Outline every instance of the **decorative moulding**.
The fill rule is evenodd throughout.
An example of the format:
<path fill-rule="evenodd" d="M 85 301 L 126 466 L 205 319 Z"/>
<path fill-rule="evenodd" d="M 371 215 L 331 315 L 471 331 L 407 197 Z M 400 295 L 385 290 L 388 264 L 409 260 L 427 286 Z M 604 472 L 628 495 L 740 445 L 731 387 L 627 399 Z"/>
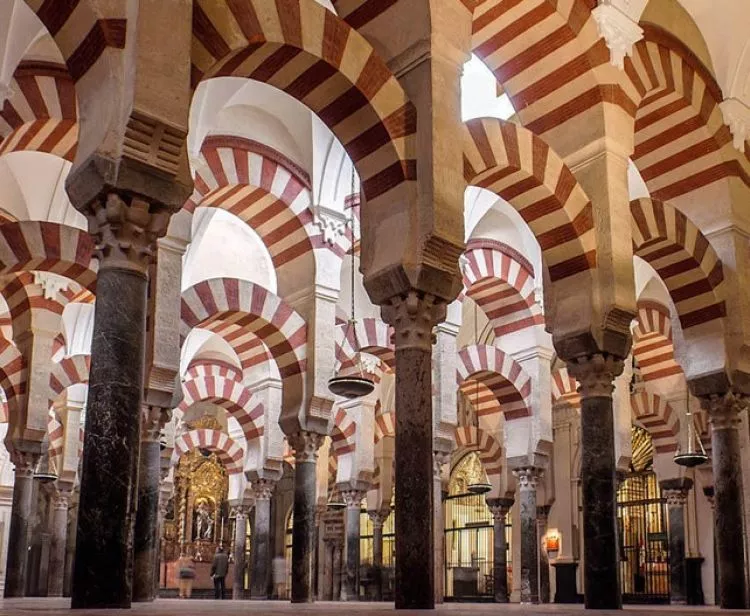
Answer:
<path fill-rule="evenodd" d="M 597 23 L 599 34 L 603 37 L 610 52 L 610 63 L 619 69 L 623 69 L 625 56 L 632 55 L 632 46 L 644 36 L 642 28 L 617 7 L 612 4 L 601 4 L 592 11 L 592 15 Z"/>
<path fill-rule="evenodd" d="M 333 246 L 337 244 L 339 238 L 344 236 L 348 223 L 346 215 L 336 210 L 319 205 L 313 207 L 313 221 L 320 229 L 323 235 L 323 239 L 329 246 Z"/>
<path fill-rule="evenodd" d="M 720 103 L 720 108 L 723 115 L 724 122 L 729 128 L 733 136 L 733 144 L 736 149 L 741 152 L 745 153 L 745 143 L 748 138 L 750 130 L 750 108 L 743 102 L 736 98 L 729 98 Z"/>

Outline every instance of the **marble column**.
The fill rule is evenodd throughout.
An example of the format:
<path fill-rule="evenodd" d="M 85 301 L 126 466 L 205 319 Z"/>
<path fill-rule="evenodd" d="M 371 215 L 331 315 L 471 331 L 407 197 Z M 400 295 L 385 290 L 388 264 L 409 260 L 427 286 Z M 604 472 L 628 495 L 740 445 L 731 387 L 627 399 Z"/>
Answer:
<path fill-rule="evenodd" d="M 660 481 L 661 496 L 666 500 L 668 511 L 669 539 L 670 550 L 669 554 L 670 574 L 670 604 L 683 605 L 687 604 L 687 580 L 685 562 L 685 532 L 686 528 L 685 509 L 689 492 L 694 482 L 688 478 L 675 478 Z"/>
<path fill-rule="evenodd" d="M 493 529 L 494 533 L 493 546 L 493 577 L 494 599 L 495 603 L 509 603 L 507 572 L 507 558 L 506 523 L 507 515 L 514 503 L 513 499 L 505 498 L 487 498 L 487 504 L 493 516 Z"/>
<path fill-rule="evenodd" d="M 161 472 L 160 456 L 161 452 L 159 439 L 162 426 L 166 423 L 169 411 L 152 406 L 148 407 L 144 405 L 141 416 L 140 441 L 140 451 L 137 484 L 137 509 L 134 533 L 133 602 L 150 602 L 156 598 L 156 584 L 155 579 L 159 545 L 158 529 L 159 487 Z"/>
<path fill-rule="evenodd" d="M 95 608 L 129 608 L 132 600 L 134 522 L 136 509 L 136 482 L 140 448 L 140 418 L 143 392 L 146 313 L 147 271 L 157 236 L 167 230 L 168 213 L 135 197 L 126 201 L 119 195 L 111 193 L 91 205 L 93 212 L 89 219 L 90 231 L 95 239 L 99 263 L 85 431 L 84 452 L 81 466 L 79 510 L 71 604 L 74 609 Z"/>
<path fill-rule="evenodd" d="M 616 516 L 616 492 L 613 401 L 614 379 L 623 371 L 623 361 L 606 354 L 595 354 L 587 357 L 581 357 L 567 363 L 569 373 L 578 381 L 581 398 L 581 476 L 583 507 L 584 569 L 584 601 L 586 609 L 622 609 L 622 600 L 619 577 L 618 534 Z"/>
<path fill-rule="evenodd" d="M 550 603 L 550 568 L 548 555 L 546 549 L 541 545 L 547 531 L 550 508 L 549 504 L 543 506 L 537 506 L 537 542 L 539 557 L 539 598 L 541 603 Z"/>
<path fill-rule="evenodd" d="M 270 584 L 269 573 L 271 566 L 271 542 L 270 538 L 271 526 L 271 500 L 275 484 L 271 481 L 264 479 L 259 479 L 252 482 L 252 487 L 255 499 L 254 527 L 251 537 L 252 543 L 252 564 L 250 598 L 255 599 L 267 599 Z M 295 490 L 294 519 L 294 528 L 297 528 L 297 494 Z M 297 541 L 296 531 L 293 530 L 293 552 Z M 307 463 L 303 465 L 306 469 L 310 466 L 314 468 L 314 464 Z M 294 587 L 294 578 L 296 574 L 293 572 L 292 583 Z M 299 473 L 299 466 L 294 470 Z M 295 489 L 297 484 L 295 478 Z M 310 567 L 312 572 L 312 561 Z"/>
<path fill-rule="evenodd" d="M 342 539 L 332 541 L 332 590 L 333 600 L 337 601 L 340 600 L 342 588 L 342 558 L 344 545 Z"/>
<path fill-rule="evenodd" d="M 532 604 L 539 604 L 539 552 L 537 534 L 537 513 L 536 492 L 537 484 L 543 473 L 542 469 L 534 467 L 523 467 L 512 470 L 518 481 L 521 531 L 521 560 L 520 564 L 521 576 L 521 603 Z"/>
<path fill-rule="evenodd" d="M 374 581 L 375 593 L 375 601 L 383 601 L 383 530 L 384 524 L 390 514 L 390 509 L 380 511 L 369 511 L 368 514 L 372 523 L 373 529 L 373 567 L 375 579 Z"/>
<path fill-rule="evenodd" d="M 744 400 L 730 393 L 723 396 L 714 396 L 701 402 L 708 412 L 712 438 L 712 461 L 714 481 L 715 538 L 718 570 L 718 587 L 716 591 L 716 603 L 726 609 L 742 609 L 746 607 L 745 566 L 743 512 L 743 484 L 739 434 L 740 412 L 745 404 Z"/>
<path fill-rule="evenodd" d="M 39 453 L 14 449 L 11 454 L 11 460 L 15 467 L 10 527 L 9 529 L 4 594 L 5 598 L 24 597 L 26 593 L 28 552 L 29 548 L 29 525 L 34 511 L 33 488 L 33 472 L 40 455 Z"/>
<path fill-rule="evenodd" d="M 156 597 L 158 597 L 162 582 L 162 560 L 164 557 L 164 525 L 168 504 L 172 494 L 171 486 L 165 486 L 160 483 L 157 530 L 157 546 L 156 557 L 154 565 L 155 570 L 154 583 L 154 592 Z M 164 469 L 164 463 L 162 458 L 162 468 L 161 479 L 163 483 L 165 478 Z M 164 581 L 166 587 L 166 577 Z"/>
<path fill-rule="evenodd" d="M 444 539 L 445 528 L 442 486 L 442 474 L 444 466 L 450 461 L 450 452 L 435 450 L 434 455 L 434 484 L 433 488 L 434 542 L 435 596 L 435 602 L 441 604 L 444 600 L 445 562 Z"/>
<path fill-rule="evenodd" d="M 68 510 L 71 493 L 70 488 L 58 488 L 55 493 L 53 499 L 52 537 L 50 558 L 49 575 L 48 596 L 55 597 L 62 597 L 63 593 L 66 558 L 68 515 Z"/>
<path fill-rule="evenodd" d="M 242 504 L 234 508 L 235 527 L 233 561 L 234 559 L 232 598 L 234 600 L 240 600 L 245 598 L 245 580 L 246 562 L 245 555 L 246 551 L 247 521 L 248 508 Z M 266 575 L 271 563 L 268 563 L 265 569 Z"/>
<path fill-rule="evenodd" d="M 395 605 L 397 609 L 433 609 L 435 604 L 434 573 L 433 464 L 432 357 L 433 326 L 445 318 L 445 305 L 436 302 L 436 298 L 413 291 L 402 297 L 393 298 L 390 304 L 382 306 L 382 318 L 394 328 L 396 364 L 396 378 L 395 491 L 398 501 L 395 511 L 396 543 L 395 576 Z"/>
<path fill-rule="evenodd" d="M 319 448 L 322 443 L 323 436 L 314 432 L 302 431 L 289 436 L 288 440 L 295 453 L 295 465 L 292 550 L 292 578 L 291 601 L 295 603 L 307 603 L 314 602 L 313 588 L 314 524 L 316 501 L 316 466 Z"/>
<path fill-rule="evenodd" d="M 359 601 L 360 574 L 360 525 L 361 503 L 364 493 L 359 490 L 342 489 L 341 495 L 346 505 L 345 526 L 345 562 L 343 577 L 341 599 L 345 601 Z"/>

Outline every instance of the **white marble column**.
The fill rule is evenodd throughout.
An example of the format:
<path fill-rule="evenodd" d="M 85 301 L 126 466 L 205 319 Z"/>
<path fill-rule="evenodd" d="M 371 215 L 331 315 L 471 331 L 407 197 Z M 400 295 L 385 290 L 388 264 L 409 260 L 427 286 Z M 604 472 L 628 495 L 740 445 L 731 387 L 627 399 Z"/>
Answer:
<path fill-rule="evenodd" d="M 52 539 L 50 557 L 49 576 L 48 595 L 52 597 L 63 597 L 63 591 L 67 540 L 68 510 L 71 493 L 70 487 L 66 486 L 57 488 L 53 497 Z"/>

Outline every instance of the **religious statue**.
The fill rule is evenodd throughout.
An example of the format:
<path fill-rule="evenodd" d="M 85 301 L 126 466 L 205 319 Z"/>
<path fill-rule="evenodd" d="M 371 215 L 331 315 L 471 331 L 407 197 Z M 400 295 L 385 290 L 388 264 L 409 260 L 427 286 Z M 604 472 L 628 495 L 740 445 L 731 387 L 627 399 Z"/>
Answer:
<path fill-rule="evenodd" d="M 207 507 L 205 502 L 200 502 L 196 510 L 196 521 L 195 525 L 196 531 L 196 540 L 209 540 L 212 538 L 214 522 Z"/>

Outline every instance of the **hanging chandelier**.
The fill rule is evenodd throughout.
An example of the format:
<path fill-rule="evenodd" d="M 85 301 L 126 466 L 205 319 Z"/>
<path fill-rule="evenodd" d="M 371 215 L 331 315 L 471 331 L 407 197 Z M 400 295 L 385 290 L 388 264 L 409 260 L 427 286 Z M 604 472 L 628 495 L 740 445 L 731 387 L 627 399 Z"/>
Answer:
<path fill-rule="evenodd" d="M 366 396 L 374 390 L 374 381 L 367 376 L 363 366 L 360 348 L 357 335 L 355 309 L 355 291 L 354 218 L 353 214 L 354 208 L 353 201 L 350 205 L 350 214 L 348 223 L 351 230 L 352 239 L 350 252 L 351 256 L 351 287 L 350 291 L 351 299 L 351 308 L 350 317 L 345 327 L 343 340 L 347 340 L 351 331 L 351 338 L 357 358 L 356 362 L 358 374 L 335 376 L 328 381 L 328 388 L 334 395 L 350 399 Z M 351 194 L 354 195 L 354 168 L 352 164 L 351 183 Z"/>
<path fill-rule="evenodd" d="M 329 510 L 338 510 L 346 508 L 346 504 L 340 494 L 339 490 L 332 490 L 326 505 Z"/>
<path fill-rule="evenodd" d="M 48 448 L 47 442 L 44 440 L 44 452 L 40 457 L 34 469 L 33 475 L 33 479 L 42 484 L 50 483 L 57 480 L 59 478 L 51 466 L 47 446 Z"/>
<path fill-rule="evenodd" d="M 679 447 L 673 459 L 676 464 L 682 466 L 689 468 L 695 467 L 705 463 L 709 460 L 699 435 L 695 429 L 690 406 L 690 392 L 688 386 L 687 395 L 687 408 L 686 412 L 687 428 L 687 450 L 683 453 L 681 447 Z"/>

